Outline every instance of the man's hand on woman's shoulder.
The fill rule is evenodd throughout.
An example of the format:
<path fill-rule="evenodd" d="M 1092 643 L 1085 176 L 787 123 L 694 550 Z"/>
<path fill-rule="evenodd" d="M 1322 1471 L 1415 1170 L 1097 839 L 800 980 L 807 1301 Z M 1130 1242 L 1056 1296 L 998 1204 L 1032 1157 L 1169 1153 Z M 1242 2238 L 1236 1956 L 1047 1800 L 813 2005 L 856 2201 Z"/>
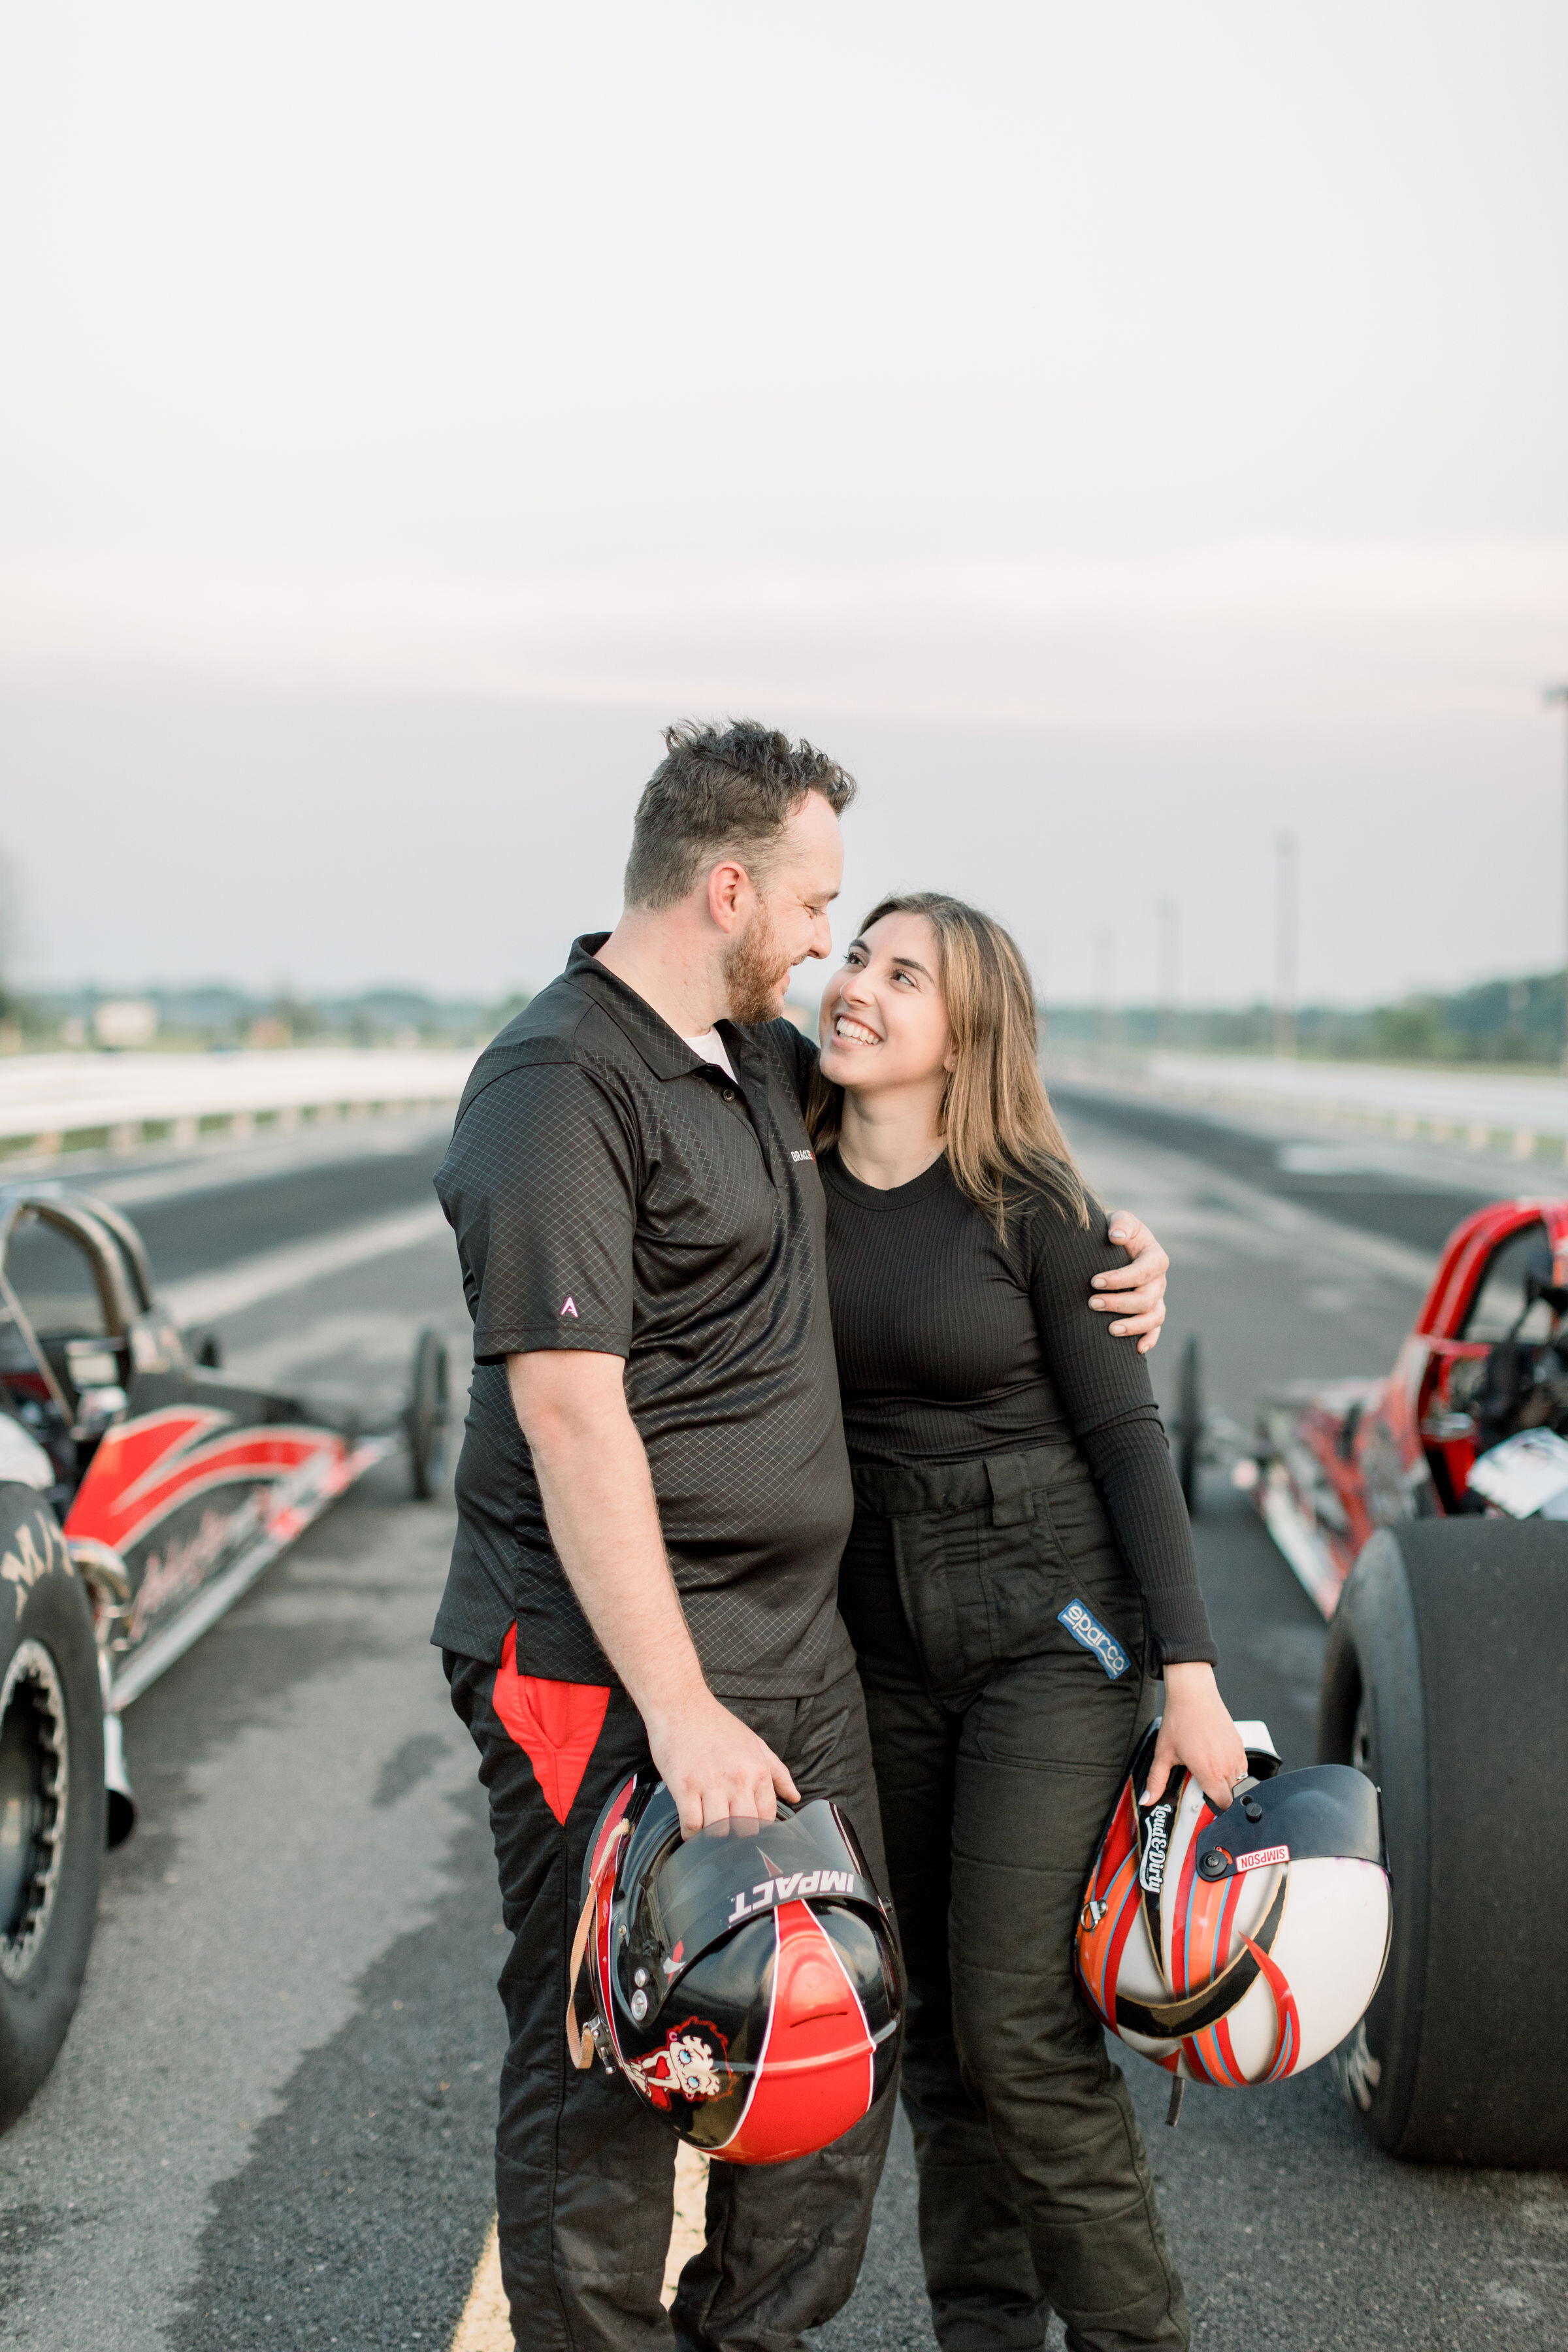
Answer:
<path fill-rule="evenodd" d="M 1130 1264 L 1094 1275 L 1089 1307 L 1096 1312 L 1114 1314 L 1121 1318 L 1110 1326 L 1111 1337 L 1137 1337 L 1140 1354 L 1147 1354 L 1157 1343 L 1165 1313 L 1164 1297 L 1169 1258 L 1150 1230 L 1131 1212 L 1115 1212 L 1110 1219 L 1109 1238 L 1127 1250 Z"/>

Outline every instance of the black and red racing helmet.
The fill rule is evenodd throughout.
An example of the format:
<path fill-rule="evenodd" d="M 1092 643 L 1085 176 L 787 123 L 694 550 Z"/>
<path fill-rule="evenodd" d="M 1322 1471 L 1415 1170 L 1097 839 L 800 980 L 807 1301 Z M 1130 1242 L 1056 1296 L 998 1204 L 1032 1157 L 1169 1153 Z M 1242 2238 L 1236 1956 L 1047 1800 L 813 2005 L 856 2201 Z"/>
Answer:
<path fill-rule="evenodd" d="M 709 2157 L 748 2165 L 788 2161 L 829 2145 L 861 2118 L 892 2077 L 901 2026 L 904 1990 L 890 1912 L 871 1878 L 852 1829 L 837 1804 L 818 1799 L 764 1824 L 731 1819 L 682 1840 L 676 1802 L 661 1781 L 632 1778 L 605 1806 L 588 1849 L 566 2026 L 574 2063 L 588 2066 L 595 2052 L 688 2142 Z M 595 2011 L 580 2030 L 574 2005 L 579 1971 L 585 1960 Z"/>

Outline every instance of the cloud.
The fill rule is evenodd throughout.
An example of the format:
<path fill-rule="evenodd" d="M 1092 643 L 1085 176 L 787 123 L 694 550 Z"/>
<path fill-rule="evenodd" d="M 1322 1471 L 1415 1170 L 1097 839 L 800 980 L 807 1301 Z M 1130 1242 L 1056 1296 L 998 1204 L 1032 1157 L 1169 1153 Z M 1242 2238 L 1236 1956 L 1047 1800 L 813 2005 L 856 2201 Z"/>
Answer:
<path fill-rule="evenodd" d="M 486 582 L 426 574 L 300 575 L 56 563 L 0 570 L 0 661 L 13 682 L 143 675 L 283 688 L 451 693 L 504 699 L 714 709 L 803 707 L 859 716 L 1068 730 L 1079 736 L 1160 735 L 1166 740 L 1389 732 L 1441 720 L 1503 719 L 1568 663 L 1568 541 L 1490 541 L 1350 546 L 1257 541 L 1138 555 L 1057 556 L 823 567 L 647 561 L 555 568 Z"/>

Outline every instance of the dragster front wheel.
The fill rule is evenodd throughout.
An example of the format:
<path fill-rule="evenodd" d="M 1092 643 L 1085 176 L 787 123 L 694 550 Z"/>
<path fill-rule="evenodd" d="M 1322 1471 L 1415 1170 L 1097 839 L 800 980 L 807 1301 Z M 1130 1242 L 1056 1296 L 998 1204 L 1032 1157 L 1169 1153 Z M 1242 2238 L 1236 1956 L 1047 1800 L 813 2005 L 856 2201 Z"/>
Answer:
<path fill-rule="evenodd" d="M 91 1607 L 57 1519 L 42 1497 L 26 1486 L 0 1483 L 0 2131 L 15 2121 L 47 2075 L 65 2037 L 79 1995 L 94 1927 L 106 1834 L 103 1710 Z"/>
<path fill-rule="evenodd" d="M 447 1349 L 437 1332 L 427 1328 L 419 1334 L 415 1349 L 405 1424 L 408 1446 L 412 1494 L 416 1500 L 430 1499 L 438 1486 L 444 1465 L 449 1411 L 449 1382 Z"/>
<path fill-rule="evenodd" d="M 1201 1370 L 1197 1334 L 1191 1334 L 1184 1344 L 1179 1366 L 1177 1402 L 1177 1466 L 1180 1484 L 1190 1517 L 1196 1516 L 1202 1417 Z"/>

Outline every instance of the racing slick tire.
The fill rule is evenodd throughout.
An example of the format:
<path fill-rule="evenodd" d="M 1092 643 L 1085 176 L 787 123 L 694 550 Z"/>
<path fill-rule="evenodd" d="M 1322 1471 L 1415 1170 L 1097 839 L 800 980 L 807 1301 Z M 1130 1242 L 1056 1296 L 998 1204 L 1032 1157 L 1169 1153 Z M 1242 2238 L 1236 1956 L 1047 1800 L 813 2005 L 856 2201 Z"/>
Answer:
<path fill-rule="evenodd" d="M 43 2083 L 65 2038 L 80 1990 L 95 1923 L 106 1831 L 103 1712 L 91 1608 L 53 1512 L 31 1487 L 0 1483 L 0 2131 L 14 2121 Z"/>
<path fill-rule="evenodd" d="M 437 1331 L 426 1328 L 416 1339 L 411 1375 L 409 1402 L 405 1417 L 413 1496 L 417 1500 L 430 1499 L 439 1483 L 444 1462 L 449 1411 L 448 1352 Z"/>
<path fill-rule="evenodd" d="M 1189 1517 L 1195 1517 L 1198 1500 L 1199 1452 L 1202 1428 L 1201 1365 L 1197 1335 L 1189 1335 L 1181 1355 L 1178 1377 L 1176 1421 L 1178 1476 Z"/>
<path fill-rule="evenodd" d="M 1562 1766 L 1562 1726 L 1568 1710 L 1568 1524 L 1458 1517 L 1378 1531 L 1360 1554 L 1331 1619 L 1320 1704 L 1318 1760 L 1355 1763 L 1380 1785 L 1393 1891 L 1393 1930 L 1388 1967 L 1365 2018 L 1334 2058 L 1342 2086 L 1382 2147 L 1403 2158 L 1498 2167 L 1568 2166 L 1568 2005 L 1562 1985 L 1563 1920 L 1568 1916 L 1568 1781 Z"/>

